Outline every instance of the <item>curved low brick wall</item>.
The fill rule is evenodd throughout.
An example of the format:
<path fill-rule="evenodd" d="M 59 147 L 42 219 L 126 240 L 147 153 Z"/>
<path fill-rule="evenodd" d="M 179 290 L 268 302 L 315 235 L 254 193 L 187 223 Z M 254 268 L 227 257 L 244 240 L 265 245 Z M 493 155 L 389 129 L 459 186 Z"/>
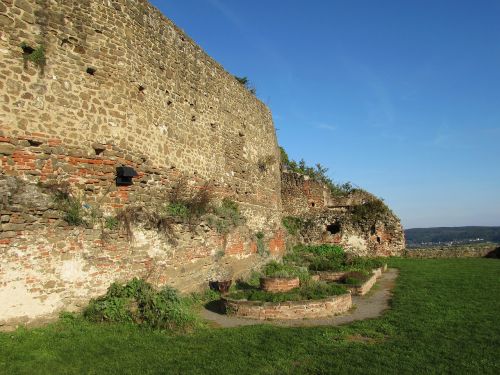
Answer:
<path fill-rule="evenodd" d="M 351 292 L 354 295 L 364 295 L 370 291 L 370 290 L 376 282 L 378 277 L 376 273 L 373 273 L 372 276 L 361 285 L 359 286 L 347 286 L 347 287 Z"/>
<path fill-rule="evenodd" d="M 260 285 L 261 289 L 265 291 L 274 293 L 281 292 L 286 292 L 300 286 L 300 282 L 298 277 L 290 278 L 282 278 L 264 277 L 260 279 Z"/>
<path fill-rule="evenodd" d="M 334 271 L 318 271 L 313 275 L 319 277 L 319 280 L 323 281 L 332 282 L 339 281 L 343 279 L 346 275 L 349 272 L 342 271 L 338 272 Z"/>
<path fill-rule="evenodd" d="M 347 312 L 352 306 L 352 298 L 350 292 L 342 295 L 334 296 L 319 300 L 290 301 L 284 302 L 267 302 L 240 300 L 236 300 L 227 298 L 223 298 L 227 313 L 238 317 L 261 320 L 276 319 L 290 319 L 319 318 L 331 316 Z"/>

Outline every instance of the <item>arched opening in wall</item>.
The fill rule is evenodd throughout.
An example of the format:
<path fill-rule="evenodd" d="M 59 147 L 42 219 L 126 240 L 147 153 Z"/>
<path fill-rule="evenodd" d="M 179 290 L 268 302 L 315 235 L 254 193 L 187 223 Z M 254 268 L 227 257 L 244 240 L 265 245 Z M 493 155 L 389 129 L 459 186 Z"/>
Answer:
<path fill-rule="evenodd" d="M 372 225 L 370 229 L 370 234 L 373 235 L 376 233 L 376 229 L 375 225 Z"/>
<path fill-rule="evenodd" d="M 328 232 L 332 235 L 334 235 L 340 233 L 341 229 L 341 228 L 340 224 L 336 223 L 331 223 L 333 224 L 328 224 L 326 227 L 327 232 Z"/>
<path fill-rule="evenodd" d="M 381 237 L 379 236 L 377 236 L 377 243 L 380 244 L 381 242 Z"/>
<path fill-rule="evenodd" d="M 94 147 L 93 146 L 94 150 L 96 156 L 100 156 L 105 150 L 105 147 L 95 146 Z"/>
<path fill-rule="evenodd" d="M 143 85 L 139 85 L 138 87 L 138 91 L 141 92 L 145 92 L 143 91 L 147 88 Z"/>
<path fill-rule="evenodd" d="M 311 207 L 315 207 L 315 202 L 310 202 Z"/>
<path fill-rule="evenodd" d="M 94 76 L 96 72 L 96 68 L 92 67 L 87 67 L 86 72 L 88 74 Z"/>

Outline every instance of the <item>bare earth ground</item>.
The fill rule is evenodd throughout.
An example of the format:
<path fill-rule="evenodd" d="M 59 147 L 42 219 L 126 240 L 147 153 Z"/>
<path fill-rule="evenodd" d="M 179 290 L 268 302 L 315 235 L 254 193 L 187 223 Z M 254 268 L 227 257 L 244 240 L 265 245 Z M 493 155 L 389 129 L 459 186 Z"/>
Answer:
<path fill-rule="evenodd" d="M 345 314 L 327 318 L 315 319 L 285 320 L 255 320 L 228 316 L 214 311 L 218 308 L 203 309 L 201 313 L 202 317 L 212 323 L 216 327 L 226 328 L 250 325 L 265 324 L 270 324 L 280 326 L 310 326 L 333 325 L 339 325 L 349 323 L 354 321 L 380 317 L 384 311 L 389 308 L 389 302 L 398 273 L 398 269 L 388 269 L 378 280 L 370 292 L 364 296 L 354 296 L 353 301 L 354 309 Z"/>

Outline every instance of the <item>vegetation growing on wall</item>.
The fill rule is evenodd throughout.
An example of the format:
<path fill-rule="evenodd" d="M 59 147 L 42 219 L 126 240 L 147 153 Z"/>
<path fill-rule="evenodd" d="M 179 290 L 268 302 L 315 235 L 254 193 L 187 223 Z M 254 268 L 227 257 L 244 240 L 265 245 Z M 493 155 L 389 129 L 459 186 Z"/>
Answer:
<path fill-rule="evenodd" d="M 264 238 L 265 236 L 263 232 L 257 232 L 255 235 L 256 240 L 257 252 L 259 255 L 264 256 L 268 254 L 268 251 L 265 245 Z"/>
<path fill-rule="evenodd" d="M 327 176 L 328 168 L 325 167 L 318 163 L 313 167 L 307 165 L 305 161 L 302 159 L 298 162 L 291 160 L 283 147 L 280 147 L 281 157 L 281 163 L 283 168 L 290 171 L 308 176 L 313 179 L 326 185 L 334 196 L 345 196 L 357 190 L 349 181 L 343 184 L 337 184 L 333 182 L 330 177 Z"/>
<path fill-rule="evenodd" d="M 298 217 L 288 216 L 284 217 L 283 216 L 282 223 L 283 225 L 289 234 L 294 236 L 298 234 L 305 225 L 305 224 L 304 220 Z"/>
<path fill-rule="evenodd" d="M 224 234 L 228 233 L 231 229 L 238 226 L 243 224 L 245 220 L 240 211 L 237 203 L 232 200 L 228 198 L 224 198 L 219 206 L 212 206 L 210 213 L 206 217 L 208 224 L 216 229 L 219 233 Z"/>
<path fill-rule="evenodd" d="M 362 204 L 350 207 L 349 212 L 352 223 L 359 226 L 373 225 L 379 220 L 383 220 L 387 215 L 392 214 L 391 210 L 387 206 L 381 199 L 374 197 L 372 199 Z"/>
<path fill-rule="evenodd" d="M 257 165 L 260 172 L 266 172 L 272 164 L 274 164 L 276 160 L 274 156 L 275 155 L 267 155 L 265 156 L 260 158 L 258 161 Z"/>
<path fill-rule="evenodd" d="M 251 83 L 249 79 L 245 76 L 244 77 L 234 76 L 236 80 L 248 90 L 248 91 L 254 95 L 256 94 L 256 89 Z"/>
<path fill-rule="evenodd" d="M 43 70 L 46 64 L 45 48 L 44 45 L 39 45 L 35 48 L 33 48 L 26 43 L 27 42 L 22 42 L 20 46 L 23 51 L 23 59 L 26 67 L 27 61 L 31 62 L 43 72 Z"/>

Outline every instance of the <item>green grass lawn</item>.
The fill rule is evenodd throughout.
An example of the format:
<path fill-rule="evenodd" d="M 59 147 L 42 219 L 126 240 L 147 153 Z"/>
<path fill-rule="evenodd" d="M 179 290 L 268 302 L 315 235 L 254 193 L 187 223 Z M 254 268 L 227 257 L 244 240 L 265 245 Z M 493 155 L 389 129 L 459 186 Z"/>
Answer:
<path fill-rule="evenodd" d="M 40 329 L 26 330 L 0 334 L 0 374 L 148 374 L 152 373 L 177 374 L 347 374 L 398 373 L 500 374 L 500 261 L 492 259 L 439 259 L 435 260 L 395 259 L 390 261 L 390 266 L 400 268 L 391 309 L 383 317 L 340 327 L 296 328 L 278 328 L 264 325 L 231 329 L 203 329 L 189 335 L 170 335 L 126 325 L 102 325 L 67 319 Z"/>

